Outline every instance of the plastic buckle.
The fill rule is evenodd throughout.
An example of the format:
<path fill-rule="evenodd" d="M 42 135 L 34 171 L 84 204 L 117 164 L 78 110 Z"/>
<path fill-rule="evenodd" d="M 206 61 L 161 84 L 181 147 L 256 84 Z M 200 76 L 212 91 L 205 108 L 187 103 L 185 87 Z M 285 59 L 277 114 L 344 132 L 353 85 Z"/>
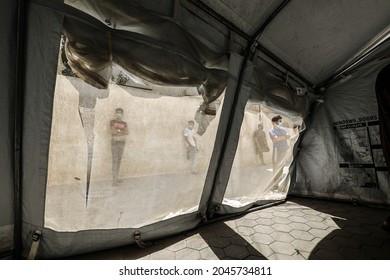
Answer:
<path fill-rule="evenodd" d="M 32 236 L 32 243 L 28 256 L 28 260 L 34 260 L 37 254 L 39 247 L 41 239 L 42 233 L 42 231 L 40 230 L 35 230 L 35 231 Z"/>
<path fill-rule="evenodd" d="M 41 232 L 40 230 L 36 230 L 32 236 L 32 240 L 33 242 L 37 242 L 40 238 L 41 236 Z"/>
<path fill-rule="evenodd" d="M 141 236 L 139 235 L 141 235 L 140 231 L 135 231 L 133 235 L 135 243 L 141 248 L 145 248 L 150 246 L 153 244 L 150 242 L 146 242 L 142 240 L 141 241 Z"/>

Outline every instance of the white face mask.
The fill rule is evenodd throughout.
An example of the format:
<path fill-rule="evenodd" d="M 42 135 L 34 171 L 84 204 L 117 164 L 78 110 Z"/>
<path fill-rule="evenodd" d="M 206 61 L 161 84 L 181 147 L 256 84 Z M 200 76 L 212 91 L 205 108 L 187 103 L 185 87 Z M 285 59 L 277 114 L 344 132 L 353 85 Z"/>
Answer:
<path fill-rule="evenodd" d="M 282 123 L 278 123 L 278 127 L 282 127 Z"/>

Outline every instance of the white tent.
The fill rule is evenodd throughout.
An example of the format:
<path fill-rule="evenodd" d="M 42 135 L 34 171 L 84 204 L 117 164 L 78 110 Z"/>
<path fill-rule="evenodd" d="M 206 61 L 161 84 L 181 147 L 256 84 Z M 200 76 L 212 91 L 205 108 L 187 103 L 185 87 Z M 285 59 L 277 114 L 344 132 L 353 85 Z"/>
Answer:
<path fill-rule="evenodd" d="M 390 62 L 390 2 L 386 0 L 278 1 L 248 0 L 243 1 L 221 0 L 129 0 L 125 1 L 87 0 L 5 0 L 0 3 L 2 39 L 0 57 L 2 68 L 1 97 L 0 172 L 0 258 L 57 258 L 135 243 L 143 246 L 144 242 L 185 231 L 213 219 L 284 201 L 291 195 L 311 196 L 388 206 L 390 202 L 390 183 L 379 135 L 375 80 L 379 71 Z M 282 116 L 284 131 L 289 134 L 286 154 L 275 164 L 276 146 L 271 140 L 272 117 Z M 198 150 L 188 158 L 183 132 L 189 120 L 194 120 Z M 119 106 L 129 133 L 118 138 L 112 137 L 110 122 Z M 256 151 L 253 135 L 259 123 L 263 125 L 269 150 Z M 122 139 L 124 150 L 118 161 L 113 151 L 116 139 Z M 118 186 L 116 174 L 122 179 Z"/>

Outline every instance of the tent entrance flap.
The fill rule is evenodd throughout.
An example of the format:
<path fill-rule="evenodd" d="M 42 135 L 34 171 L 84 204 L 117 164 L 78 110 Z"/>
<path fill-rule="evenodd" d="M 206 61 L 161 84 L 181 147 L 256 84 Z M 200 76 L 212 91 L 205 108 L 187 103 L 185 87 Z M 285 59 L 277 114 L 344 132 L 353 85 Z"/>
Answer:
<path fill-rule="evenodd" d="M 293 152 L 294 146 L 304 125 L 302 117 L 290 117 L 277 110 L 268 108 L 261 104 L 248 102 L 245 108 L 243 121 L 240 132 L 240 137 L 225 195 L 222 204 L 236 208 L 241 208 L 254 203 L 270 201 L 283 200 L 287 197 L 290 184 L 290 173 L 289 168 L 293 159 Z"/>
<path fill-rule="evenodd" d="M 209 208 L 211 215 L 215 212 L 219 214 L 225 214 L 243 211 L 257 204 L 262 204 L 285 199 L 289 190 L 291 178 L 290 173 L 290 168 L 296 152 L 295 145 L 301 133 L 305 128 L 304 119 L 307 114 L 309 101 L 308 92 L 303 93 L 297 82 L 288 80 L 288 76 L 283 79 L 274 74 L 264 64 L 256 65 L 249 60 L 242 74 L 242 82 L 237 93 L 239 97 L 233 111 L 233 116 L 224 154 L 219 167 L 211 200 L 212 204 Z"/>

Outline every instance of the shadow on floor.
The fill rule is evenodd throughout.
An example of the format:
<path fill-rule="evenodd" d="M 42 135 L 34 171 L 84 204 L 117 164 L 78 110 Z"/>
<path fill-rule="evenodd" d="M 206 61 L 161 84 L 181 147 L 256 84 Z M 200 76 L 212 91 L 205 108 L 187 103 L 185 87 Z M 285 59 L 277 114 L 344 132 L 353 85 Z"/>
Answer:
<path fill-rule="evenodd" d="M 288 200 L 322 213 L 330 215 L 332 220 L 338 227 L 319 242 L 310 254 L 309 259 L 316 260 L 343 260 L 347 259 L 352 260 L 386 260 L 390 259 L 390 234 L 385 231 L 381 228 L 384 218 L 390 214 L 390 210 L 380 209 L 368 206 L 349 203 L 293 197 Z"/>
<path fill-rule="evenodd" d="M 65 259 L 79 260 L 86 259 L 91 260 L 128 259 L 126 260 L 137 259 L 141 260 L 154 259 L 192 259 L 190 260 L 198 259 L 211 260 L 209 259 L 222 260 L 231 260 L 235 259 L 240 260 L 246 259 L 257 260 L 265 260 L 266 258 L 247 241 L 241 236 L 223 222 L 215 222 L 205 227 L 201 227 L 183 234 L 159 240 L 154 241 L 152 245 L 145 248 L 141 248 L 136 245 L 133 245 L 80 255 L 69 257 Z"/>
<path fill-rule="evenodd" d="M 264 259 L 299 259 L 322 260 L 385 260 L 390 259 L 390 234 L 381 229 L 383 219 L 390 214 L 390 210 L 348 203 L 298 197 L 288 197 L 287 203 L 266 209 L 242 214 L 229 219 L 225 219 L 213 222 L 174 236 L 154 241 L 153 245 L 146 248 L 139 248 L 136 244 L 114 249 L 71 257 L 66 259 L 111 260 L 189 260 Z M 304 239 L 308 234 L 312 239 Z"/>

